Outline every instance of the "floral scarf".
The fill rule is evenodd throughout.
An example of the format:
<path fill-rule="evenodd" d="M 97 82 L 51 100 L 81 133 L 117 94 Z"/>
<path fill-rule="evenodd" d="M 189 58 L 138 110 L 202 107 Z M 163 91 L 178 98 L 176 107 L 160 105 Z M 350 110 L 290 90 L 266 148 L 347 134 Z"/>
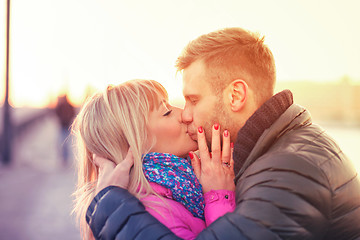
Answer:
<path fill-rule="evenodd" d="M 190 162 L 186 159 L 178 157 L 174 155 L 166 153 L 158 153 L 152 152 L 143 156 L 143 170 L 146 177 L 149 182 L 154 182 L 171 190 L 174 200 L 182 204 L 196 217 L 204 219 L 204 199 L 201 185 L 196 177 Z"/>

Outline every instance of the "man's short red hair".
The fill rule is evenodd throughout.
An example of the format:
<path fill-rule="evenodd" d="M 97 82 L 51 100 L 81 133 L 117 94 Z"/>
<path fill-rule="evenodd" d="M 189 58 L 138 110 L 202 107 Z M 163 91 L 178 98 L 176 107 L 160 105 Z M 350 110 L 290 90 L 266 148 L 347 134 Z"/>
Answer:
<path fill-rule="evenodd" d="M 177 71 L 181 71 L 197 60 L 203 60 L 208 69 L 210 83 L 216 93 L 221 93 L 230 82 L 236 79 L 243 79 L 255 93 L 255 97 L 258 103 L 261 104 L 271 97 L 274 92 L 274 87 L 276 79 L 276 71 L 274 58 L 272 53 L 268 47 L 264 44 L 264 37 L 260 37 L 260 35 L 240 28 L 225 28 L 200 36 L 189 43 L 178 58 L 176 62 Z"/>

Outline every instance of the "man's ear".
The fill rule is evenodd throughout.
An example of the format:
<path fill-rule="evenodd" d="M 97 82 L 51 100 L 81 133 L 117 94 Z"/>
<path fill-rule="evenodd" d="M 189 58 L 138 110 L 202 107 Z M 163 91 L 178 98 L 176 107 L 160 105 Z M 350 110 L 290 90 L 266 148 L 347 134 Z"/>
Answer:
<path fill-rule="evenodd" d="M 249 88 L 247 84 L 244 80 L 239 79 L 235 79 L 229 86 L 229 90 L 228 95 L 231 109 L 233 112 L 237 112 L 241 110 L 245 105 L 248 96 L 248 92 Z"/>

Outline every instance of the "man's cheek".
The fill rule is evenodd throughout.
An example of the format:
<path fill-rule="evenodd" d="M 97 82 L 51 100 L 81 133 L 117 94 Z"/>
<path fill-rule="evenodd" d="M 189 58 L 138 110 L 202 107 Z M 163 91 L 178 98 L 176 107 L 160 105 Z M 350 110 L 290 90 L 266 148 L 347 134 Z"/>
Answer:
<path fill-rule="evenodd" d="M 198 122 L 197 126 L 204 126 L 205 122 L 206 124 L 207 118 L 207 110 L 200 110 L 202 111 L 200 111 L 195 112 L 194 110 L 194 120 L 197 124 Z"/>

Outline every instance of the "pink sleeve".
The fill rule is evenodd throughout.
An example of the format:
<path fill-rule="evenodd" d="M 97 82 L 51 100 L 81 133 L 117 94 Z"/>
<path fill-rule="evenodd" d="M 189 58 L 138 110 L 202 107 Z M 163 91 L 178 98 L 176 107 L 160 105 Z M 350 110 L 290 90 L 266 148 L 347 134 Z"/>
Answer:
<path fill-rule="evenodd" d="M 236 206 L 235 201 L 235 193 L 234 191 L 222 190 L 212 190 L 204 194 L 205 204 L 205 218 L 206 226 L 208 226 L 218 218 L 224 215 L 229 212 L 233 212 L 234 211 Z"/>

